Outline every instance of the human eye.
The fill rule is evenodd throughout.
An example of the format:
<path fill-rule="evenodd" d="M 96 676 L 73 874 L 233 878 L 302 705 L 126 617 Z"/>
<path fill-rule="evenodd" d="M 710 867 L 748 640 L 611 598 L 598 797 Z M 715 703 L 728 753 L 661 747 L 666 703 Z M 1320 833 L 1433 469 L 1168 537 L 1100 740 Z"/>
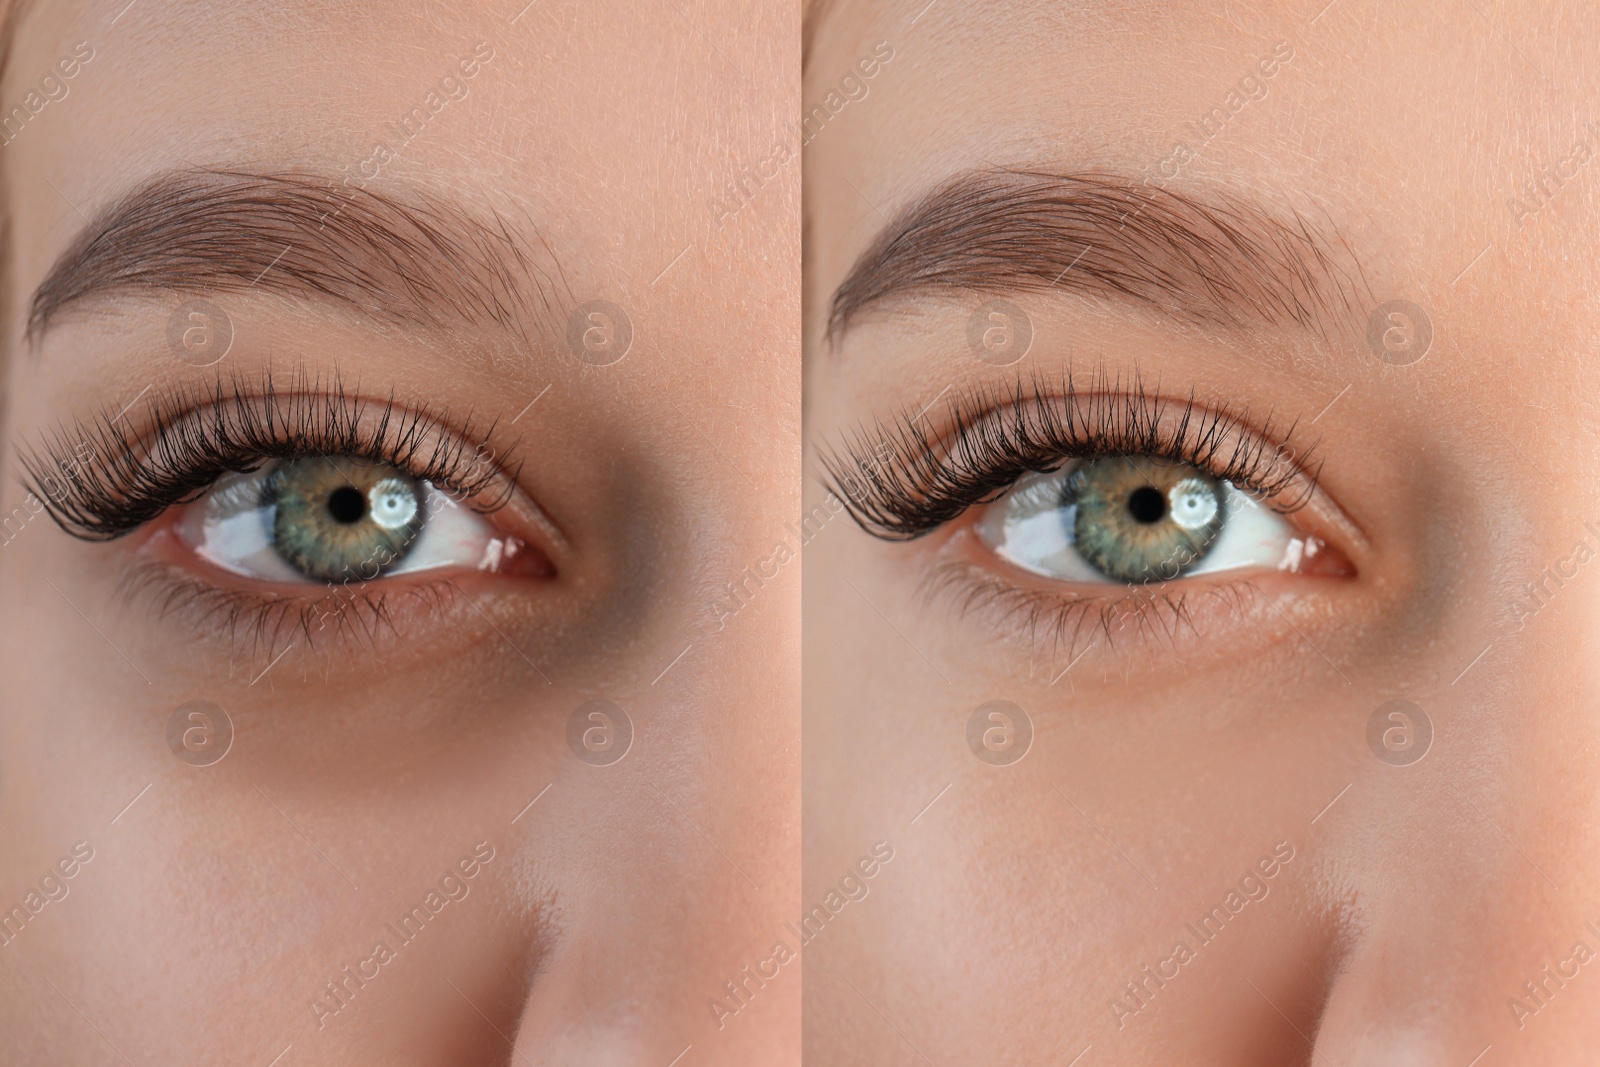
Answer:
<path fill-rule="evenodd" d="M 975 525 L 980 538 L 999 558 L 1025 571 L 1048 578 L 1083 583 L 1152 583 L 1254 567 L 1294 571 L 1324 550 L 1318 538 L 1301 535 L 1290 522 L 1238 486 L 1194 464 L 1147 454 L 1072 460 L 1059 469 L 1026 475 L 997 501 L 983 507 Z"/>
<path fill-rule="evenodd" d="M 1123 626 L 1135 614 L 1173 608 L 1191 592 L 1222 592 L 1269 575 L 1349 578 L 1355 570 L 1336 542 L 1339 526 L 1318 494 L 1316 464 L 1272 418 L 1252 430 L 1247 414 L 1147 392 L 1141 383 L 1100 382 L 1080 391 L 1070 379 L 1054 385 L 1036 382 L 957 394 L 940 418 L 925 416 L 867 430 L 825 461 L 833 490 L 862 528 L 884 541 L 911 541 L 947 532 L 952 545 L 937 580 L 962 585 L 964 603 L 998 602 L 1027 616 L 1032 630 L 1049 621 L 1058 632 L 1092 608 Z"/>
<path fill-rule="evenodd" d="M 493 570 L 532 558 L 519 538 L 500 534 L 490 520 L 459 503 L 451 491 L 393 464 L 348 455 L 273 459 L 254 471 L 227 474 L 195 502 L 180 506 L 173 527 L 179 541 L 203 560 L 232 574 L 264 581 L 333 583 L 366 582 L 445 567 Z"/>
<path fill-rule="evenodd" d="M 331 617 L 389 613 L 391 593 L 423 599 L 454 576 L 489 574 L 524 581 L 550 578 L 552 527 L 522 494 L 487 442 L 494 427 L 449 429 L 448 414 L 352 395 L 339 383 L 296 382 L 280 392 L 267 375 L 255 383 L 236 379 L 206 390 L 180 390 L 153 398 L 143 418 L 120 417 L 62 429 L 23 460 L 30 488 L 62 529 L 85 542 L 132 541 L 132 586 L 159 591 L 162 606 L 196 606 L 208 630 L 256 629 L 289 620 L 313 640 Z"/>
<path fill-rule="evenodd" d="M 1066 581 L 1127 583 L 1172 580 L 1182 575 L 1254 564 L 1271 566 L 1283 558 L 1290 531 L 1282 519 L 1259 508 L 1236 487 L 1195 466 L 1148 455 L 1074 460 L 1057 470 L 1028 475 L 1000 499 L 984 507 L 976 526 L 980 537 L 1000 558 L 1031 573 Z"/>

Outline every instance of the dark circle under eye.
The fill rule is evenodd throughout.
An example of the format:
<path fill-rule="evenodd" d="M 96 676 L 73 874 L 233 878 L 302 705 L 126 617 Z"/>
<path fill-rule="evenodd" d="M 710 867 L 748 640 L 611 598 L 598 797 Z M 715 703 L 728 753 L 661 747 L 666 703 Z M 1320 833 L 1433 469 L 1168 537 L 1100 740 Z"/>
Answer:
<path fill-rule="evenodd" d="M 311 579 L 331 581 L 374 578 L 405 557 L 423 528 L 423 484 L 392 465 L 341 457 L 318 457 L 285 461 L 270 474 L 267 483 L 273 548 L 284 560 Z"/>
<path fill-rule="evenodd" d="M 1144 457 L 1115 457 L 1086 461 L 1071 472 L 1063 487 L 1067 515 L 1074 548 L 1084 560 L 1109 578 L 1130 582 L 1172 580 L 1190 568 L 1208 553 L 1225 524 L 1223 483 L 1192 465 Z"/>

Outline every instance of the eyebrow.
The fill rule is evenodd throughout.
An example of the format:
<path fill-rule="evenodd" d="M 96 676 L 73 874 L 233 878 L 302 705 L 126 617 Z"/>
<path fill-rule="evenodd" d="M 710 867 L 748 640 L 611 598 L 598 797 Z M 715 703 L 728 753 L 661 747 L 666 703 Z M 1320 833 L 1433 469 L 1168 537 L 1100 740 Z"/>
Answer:
<path fill-rule="evenodd" d="M 881 231 L 834 294 L 826 333 L 835 341 L 869 308 L 910 296 L 1062 291 L 1132 302 L 1189 324 L 1229 327 L 1293 324 L 1324 337 L 1349 325 L 1372 298 L 1362 268 L 1343 238 L 1297 213 L 1283 218 L 1239 196 L 1181 194 L 1116 174 L 995 169 L 963 173 L 916 201 Z"/>
<path fill-rule="evenodd" d="M 181 170 L 161 174 L 113 203 L 83 229 L 58 259 L 32 298 L 26 337 L 36 340 L 64 310 L 92 299 L 131 294 L 241 292 L 256 289 L 338 304 L 389 323 L 436 328 L 455 324 L 495 327 L 525 339 L 533 329 L 553 329 L 563 299 L 571 296 L 553 254 L 542 239 L 524 240 L 498 213 L 483 219 L 444 197 L 420 193 L 385 195 L 310 173 L 256 173 L 232 170 Z"/>

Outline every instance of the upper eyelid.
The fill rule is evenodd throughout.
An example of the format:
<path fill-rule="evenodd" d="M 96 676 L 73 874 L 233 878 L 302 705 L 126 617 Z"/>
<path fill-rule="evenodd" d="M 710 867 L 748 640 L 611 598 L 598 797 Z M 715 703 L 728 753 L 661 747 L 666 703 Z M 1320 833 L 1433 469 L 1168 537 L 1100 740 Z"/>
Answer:
<path fill-rule="evenodd" d="M 981 449 L 1003 450 L 1018 442 L 996 438 L 1001 420 L 1011 417 L 1013 434 L 1036 433 L 1026 444 L 1053 446 L 1045 451 L 1061 459 L 1094 454 L 1084 448 L 1120 436 L 1122 445 L 1103 454 L 1162 454 L 1189 461 L 1269 500 L 1298 485 L 1300 498 L 1272 506 L 1281 513 L 1296 510 L 1314 498 L 1321 463 L 1311 466 L 1314 445 L 1287 463 L 1283 454 L 1293 437 L 1293 425 L 1269 448 L 1276 420 L 1269 417 L 1252 427 L 1246 413 L 1148 394 L 1137 377 L 1126 385 L 1097 379 L 1090 389 L 1078 391 L 1069 374 L 1058 389 L 1038 379 L 1018 381 L 1011 390 L 984 389 L 958 394 L 949 402 L 944 431 L 922 415 L 855 435 L 843 449 L 823 456 L 828 486 L 842 501 L 860 526 L 876 536 L 899 541 L 921 536 L 956 518 L 968 508 L 995 498 L 1026 471 L 1048 469 L 1033 465 L 984 477 Z M 1068 422 L 1049 423 L 1051 412 L 1068 411 Z M 1166 414 L 1176 406 L 1183 410 L 1175 428 Z M 1226 463 L 1215 462 L 1231 441 L 1232 449 Z M 1040 428 L 1055 431 L 1054 438 L 1036 436 Z M 905 519 L 918 509 L 924 512 L 915 523 Z M 968 463 L 966 472 L 952 472 L 951 466 Z M 896 469 L 885 457 L 886 450 L 900 466 Z"/>
<path fill-rule="evenodd" d="M 496 485 L 498 498 L 478 505 L 480 512 L 496 510 L 515 498 L 519 466 L 507 471 L 499 457 L 483 464 L 481 448 L 494 438 L 494 425 L 489 424 L 476 451 L 468 445 L 474 422 L 469 416 L 455 431 L 446 425 L 447 413 L 348 395 L 337 379 L 325 386 L 296 379 L 286 391 L 276 391 L 269 372 L 255 386 L 237 379 L 209 390 L 189 389 L 153 396 L 144 429 L 102 415 L 88 426 L 76 421 L 73 433 L 62 427 L 38 448 L 22 450 L 25 484 L 64 531 L 87 540 L 111 540 L 153 519 L 167 508 L 199 495 L 236 460 L 248 457 L 272 458 L 312 452 L 361 455 L 387 462 L 465 496 L 475 496 Z M 545 532 L 564 544 L 559 528 L 541 512 L 535 521 Z M 87 441 L 97 462 L 86 465 L 74 462 Z M 231 450 L 225 456 L 216 451 L 219 444 Z"/>

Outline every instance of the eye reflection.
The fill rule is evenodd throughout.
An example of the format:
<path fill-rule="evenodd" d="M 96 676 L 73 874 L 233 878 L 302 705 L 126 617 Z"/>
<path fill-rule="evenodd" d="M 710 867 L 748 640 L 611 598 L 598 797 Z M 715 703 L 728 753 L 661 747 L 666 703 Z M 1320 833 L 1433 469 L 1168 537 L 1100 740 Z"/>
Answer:
<path fill-rule="evenodd" d="M 1077 461 L 1055 471 L 1031 475 L 985 509 L 976 524 L 980 537 L 1008 562 L 1034 573 L 1065 581 L 1137 583 L 1170 581 L 1183 576 L 1244 567 L 1292 568 L 1308 546 L 1285 520 L 1232 485 L 1192 465 L 1148 456 L 1126 456 Z"/>

